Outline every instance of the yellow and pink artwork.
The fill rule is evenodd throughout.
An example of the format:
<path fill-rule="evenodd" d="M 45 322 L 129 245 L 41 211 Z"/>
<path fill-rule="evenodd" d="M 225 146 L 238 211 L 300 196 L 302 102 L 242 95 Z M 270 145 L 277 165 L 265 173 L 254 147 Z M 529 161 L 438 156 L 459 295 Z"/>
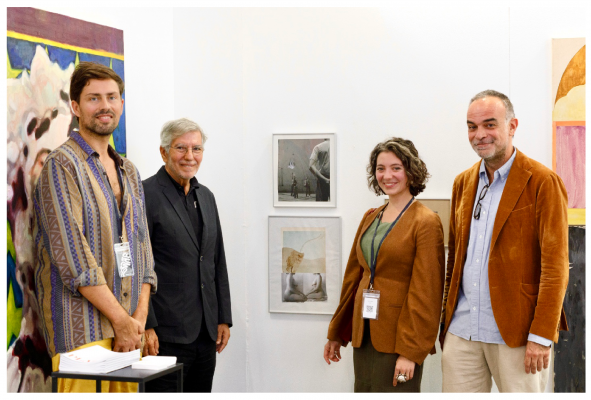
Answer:
<path fill-rule="evenodd" d="M 575 38 L 573 39 L 553 39 L 552 48 L 553 137 L 553 169 L 557 172 L 564 182 L 568 193 L 568 211 L 569 225 L 585 225 L 585 134 L 586 130 L 585 105 L 585 62 L 585 38 Z"/>

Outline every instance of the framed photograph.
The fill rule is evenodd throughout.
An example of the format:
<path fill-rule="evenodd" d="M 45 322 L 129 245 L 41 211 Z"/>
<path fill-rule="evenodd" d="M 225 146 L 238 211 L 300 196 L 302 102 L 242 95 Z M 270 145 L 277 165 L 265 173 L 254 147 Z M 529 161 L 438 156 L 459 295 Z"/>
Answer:
<path fill-rule="evenodd" d="M 333 314 L 339 303 L 341 284 L 341 217 L 289 217 L 269 216 L 269 312 L 288 313 Z"/>
<path fill-rule="evenodd" d="M 336 146 L 334 133 L 326 133 L 324 134 L 273 134 L 273 161 L 274 177 L 273 194 L 275 207 L 336 207 Z"/>
<path fill-rule="evenodd" d="M 448 246 L 449 230 L 451 207 L 451 200 L 447 199 L 416 199 L 421 203 L 439 215 L 443 226 L 444 234 L 444 244 L 446 247 Z"/>

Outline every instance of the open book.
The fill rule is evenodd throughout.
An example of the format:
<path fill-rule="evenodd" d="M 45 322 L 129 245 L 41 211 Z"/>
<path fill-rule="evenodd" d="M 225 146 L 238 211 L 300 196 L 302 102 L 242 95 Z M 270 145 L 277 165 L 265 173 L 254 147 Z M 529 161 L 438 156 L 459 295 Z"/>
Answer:
<path fill-rule="evenodd" d="M 60 354 L 59 372 L 66 372 L 101 373 L 106 373 L 129 366 L 135 362 L 140 360 L 140 349 L 124 353 L 111 351 L 97 345 L 66 353 Z"/>

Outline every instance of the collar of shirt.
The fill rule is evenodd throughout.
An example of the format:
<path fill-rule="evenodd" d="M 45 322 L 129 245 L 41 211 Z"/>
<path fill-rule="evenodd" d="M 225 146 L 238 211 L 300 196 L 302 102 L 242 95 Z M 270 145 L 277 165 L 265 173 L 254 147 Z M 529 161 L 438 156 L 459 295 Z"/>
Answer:
<path fill-rule="evenodd" d="M 183 188 L 177 181 L 173 179 L 171 175 L 166 171 L 167 175 L 179 193 L 185 196 L 184 186 Z M 198 180 L 194 177 L 193 176 L 190 180 L 190 187 L 188 193 L 187 191 L 187 195 L 198 188 L 199 187 L 198 182 Z"/>
<path fill-rule="evenodd" d="M 72 131 L 70 136 L 83 150 L 89 157 L 95 156 L 100 158 L 98 153 L 85 141 L 78 131 Z M 123 159 L 109 144 L 108 149 L 108 153 L 112 159 L 116 162 L 116 164 L 119 168 L 123 168 Z"/>
<path fill-rule="evenodd" d="M 502 166 L 494 172 L 495 181 L 499 179 L 504 182 L 505 182 L 509 174 L 512 165 L 515 159 L 516 155 L 516 147 L 514 147 L 514 150 L 509 160 Z M 479 174 L 480 180 L 484 180 L 485 184 L 489 184 L 488 179 L 486 172 L 484 160 L 482 160 L 480 165 L 480 169 Z"/>

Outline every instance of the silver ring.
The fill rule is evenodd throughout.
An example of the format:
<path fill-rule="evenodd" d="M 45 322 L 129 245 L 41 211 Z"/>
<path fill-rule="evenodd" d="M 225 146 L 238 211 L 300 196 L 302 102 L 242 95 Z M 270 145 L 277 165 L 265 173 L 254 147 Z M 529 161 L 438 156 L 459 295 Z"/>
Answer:
<path fill-rule="evenodd" d="M 407 382 L 407 378 L 406 374 L 399 373 L 397 376 L 397 380 L 399 383 L 403 383 Z"/>

